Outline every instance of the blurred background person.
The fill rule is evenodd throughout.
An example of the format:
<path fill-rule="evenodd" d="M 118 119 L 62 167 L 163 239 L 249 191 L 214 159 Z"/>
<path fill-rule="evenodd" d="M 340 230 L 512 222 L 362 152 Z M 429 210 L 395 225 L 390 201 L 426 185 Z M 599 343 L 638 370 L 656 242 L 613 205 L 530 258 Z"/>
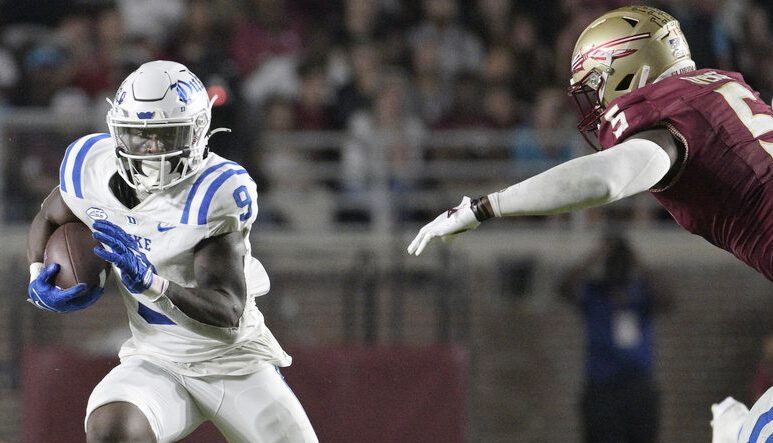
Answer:
<path fill-rule="evenodd" d="M 761 355 L 754 374 L 752 384 L 752 393 L 756 399 L 763 395 L 769 388 L 773 387 L 773 335 L 767 335 L 762 342 L 761 351 Z"/>
<path fill-rule="evenodd" d="M 661 288 L 653 287 L 653 279 L 647 273 L 628 241 L 619 234 L 611 233 L 605 236 L 597 249 L 565 276 L 559 287 L 562 298 L 578 307 L 583 319 L 586 340 L 585 363 L 585 384 L 580 404 L 585 443 L 653 443 L 658 441 L 660 416 L 659 395 L 654 375 L 654 317 L 668 305 Z"/>
<path fill-rule="evenodd" d="M 376 201 L 371 193 L 389 191 L 395 193 L 393 200 L 397 205 L 400 194 L 407 194 L 416 189 L 419 184 L 415 176 L 416 168 L 420 168 L 423 156 L 422 144 L 425 128 L 418 116 L 411 110 L 409 100 L 408 78 L 402 71 L 389 71 L 383 74 L 372 109 L 358 112 L 351 116 L 348 126 L 349 139 L 342 149 L 342 186 L 350 205 L 369 208 L 370 203 Z M 353 214 L 349 209 L 344 209 L 342 217 L 357 219 L 363 217 L 361 210 L 355 209 Z M 397 220 L 402 219 L 409 214 L 400 213 Z"/>

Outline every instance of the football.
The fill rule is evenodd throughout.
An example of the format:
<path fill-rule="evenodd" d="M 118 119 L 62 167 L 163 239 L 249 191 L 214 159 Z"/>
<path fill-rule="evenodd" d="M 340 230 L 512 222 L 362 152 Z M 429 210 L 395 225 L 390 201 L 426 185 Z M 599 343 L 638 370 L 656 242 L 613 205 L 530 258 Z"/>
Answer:
<path fill-rule="evenodd" d="M 90 288 L 97 286 L 104 286 L 109 270 L 109 264 L 93 253 L 93 247 L 101 246 L 99 242 L 93 238 L 90 230 L 85 224 L 78 222 L 73 222 L 62 225 L 56 229 L 49 239 L 45 248 L 44 263 L 47 267 L 50 263 L 57 263 L 61 266 L 53 284 L 60 288 L 68 288 L 80 283 L 84 283 Z"/>

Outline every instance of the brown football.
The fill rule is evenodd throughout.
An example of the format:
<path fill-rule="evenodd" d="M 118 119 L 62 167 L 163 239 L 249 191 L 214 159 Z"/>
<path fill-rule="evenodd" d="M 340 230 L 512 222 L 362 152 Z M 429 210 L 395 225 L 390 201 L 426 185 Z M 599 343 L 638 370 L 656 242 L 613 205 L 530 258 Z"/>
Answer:
<path fill-rule="evenodd" d="M 80 283 L 84 283 L 90 288 L 104 283 L 109 271 L 109 264 L 94 254 L 93 248 L 101 244 L 92 237 L 90 229 L 84 224 L 79 222 L 73 222 L 62 225 L 56 229 L 47 242 L 43 263 L 47 266 L 52 263 L 57 263 L 61 266 L 53 284 L 60 288 L 68 288 Z"/>

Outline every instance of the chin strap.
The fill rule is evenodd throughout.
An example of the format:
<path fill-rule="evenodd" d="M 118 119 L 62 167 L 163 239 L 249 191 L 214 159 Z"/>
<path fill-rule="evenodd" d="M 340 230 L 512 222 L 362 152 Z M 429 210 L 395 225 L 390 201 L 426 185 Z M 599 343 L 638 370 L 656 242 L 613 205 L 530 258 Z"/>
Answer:
<path fill-rule="evenodd" d="M 229 128 L 221 127 L 213 130 L 208 133 L 205 138 L 205 146 L 207 145 L 209 140 L 214 134 L 224 132 L 225 132 L 229 133 L 233 131 Z"/>

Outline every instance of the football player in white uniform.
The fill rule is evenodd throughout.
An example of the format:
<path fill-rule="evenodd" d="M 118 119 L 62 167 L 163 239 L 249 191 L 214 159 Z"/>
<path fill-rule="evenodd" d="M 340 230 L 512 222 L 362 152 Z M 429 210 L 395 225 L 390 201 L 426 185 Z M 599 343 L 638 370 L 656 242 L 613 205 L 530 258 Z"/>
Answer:
<path fill-rule="evenodd" d="M 90 134 L 69 145 L 60 168 L 60 185 L 46 198 L 30 229 L 28 245 L 31 279 L 28 293 L 31 303 L 57 313 L 86 308 L 101 296 L 101 287 L 88 292 L 83 285 L 63 290 L 50 283 L 59 268 L 54 264 L 46 268 L 42 264 L 46 241 L 58 226 L 71 221 L 86 222 L 103 246 L 94 252 L 112 265 L 128 314 L 132 337 L 120 348 L 121 363 L 98 384 L 89 398 L 85 423 L 88 441 L 176 441 L 208 419 L 213 422 L 230 442 L 313 442 L 318 441 L 304 410 L 276 368 L 288 366 L 291 361 L 268 329 L 253 299 L 269 291 L 269 279 L 261 263 L 251 255 L 249 232 L 258 212 L 256 185 L 242 167 L 207 150 L 212 103 L 201 81 L 183 65 L 165 60 L 145 63 L 121 84 L 106 116 L 110 134 Z"/>
<path fill-rule="evenodd" d="M 742 403 L 730 397 L 717 404 L 712 405 L 711 409 L 713 418 L 711 422 L 712 430 L 712 443 L 763 443 L 773 440 L 773 388 L 770 388 L 757 400 L 750 410 Z"/>

